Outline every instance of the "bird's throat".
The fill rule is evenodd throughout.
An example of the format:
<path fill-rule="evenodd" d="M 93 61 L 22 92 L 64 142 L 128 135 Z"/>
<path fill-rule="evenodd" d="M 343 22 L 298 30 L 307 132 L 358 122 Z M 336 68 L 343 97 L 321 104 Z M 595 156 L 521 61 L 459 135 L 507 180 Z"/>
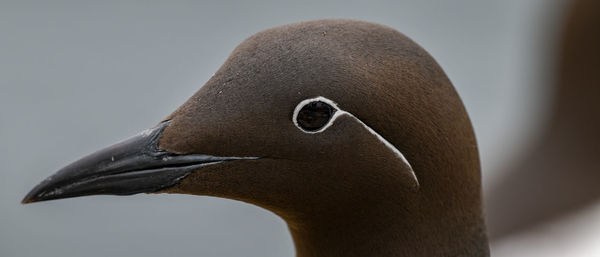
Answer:
<path fill-rule="evenodd" d="M 489 256 L 488 244 L 483 219 L 479 217 L 448 217 L 449 220 L 439 219 L 432 222 L 425 222 L 426 220 L 431 221 L 430 217 L 413 217 L 398 205 L 389 205 L 388 209 L 376 211 L 371 210 L 359 212 L 355 211 L 328 217 L 318 218 L 312 218 L 308 221 L 288 221 L 288 225 L 295 244 L 297 257 L 344 256 L 378 256 L 382 257 L 391 256 L 431 257 L 436 256 L 466 256 L 480 257 Z"/>

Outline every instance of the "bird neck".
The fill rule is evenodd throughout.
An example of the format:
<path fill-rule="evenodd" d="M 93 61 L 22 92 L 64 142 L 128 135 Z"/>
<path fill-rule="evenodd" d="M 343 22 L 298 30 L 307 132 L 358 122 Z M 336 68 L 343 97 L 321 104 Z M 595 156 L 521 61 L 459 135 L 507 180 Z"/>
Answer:
<path fill-rule="evenodd" d="M 483 219 L 478 215 L 474 217 L 461 215 L 453 216 L 430 210 L 418 210 L 423 212 L 417 216 L 413 216 L 399 203 L 389 203 L 365 208 L 351 210 L 347 209 L 341 212 L 327 210 L 326 214 L 317 217 L 313 216 L 308 219 L 286 219 L 295 244 L 297 257 L 344 256 L 377 256 L 381 257 L 392 256 L 430 257 L 435 256 L 465 256 L 480 257 L 489 256 L 489 252 Z"/>

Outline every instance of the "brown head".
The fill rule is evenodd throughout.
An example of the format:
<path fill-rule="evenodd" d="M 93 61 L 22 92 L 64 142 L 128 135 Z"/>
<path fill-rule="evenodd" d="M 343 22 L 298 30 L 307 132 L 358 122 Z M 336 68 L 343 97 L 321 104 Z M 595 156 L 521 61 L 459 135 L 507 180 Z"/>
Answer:
<path fill-rule="evenodd" d="M 217 196 L 249 202 L 273 211 L 288 222 L 299 256 L 375 255 L 438 256 L 486 256 L 488 252 L 481 206 L 480 174 L 477 148 L 470 121 L 456 92 L 440 67 L 423 49 L 405 36 L 390 28 L 370 23 L 346 20 L 321 20 L 278 27 L 255 34 L 237 47 L 225 63 L 201 89 L 157 127 L 122 143 L 100 151 L 65 168 L 36 187 L 23 202 L 28 202 L 94 194 L 129 194 L 143 192 L 162 192 Z"/>

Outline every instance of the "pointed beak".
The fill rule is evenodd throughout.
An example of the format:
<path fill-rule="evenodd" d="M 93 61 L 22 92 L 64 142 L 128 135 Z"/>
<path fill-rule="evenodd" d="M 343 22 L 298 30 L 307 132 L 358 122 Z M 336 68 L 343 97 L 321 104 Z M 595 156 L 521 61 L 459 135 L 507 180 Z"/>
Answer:
<path fill-rule="evenodd" d="M 171 153 L 158 148 L 158 141 L 162 133 L 170 122 L 166 121 L 155 127 L 121 142 L 98 151 L 79 160 L 63 168 L 40 183 L 29 192 L 22 201 L 23 204 L 41 201 L 91 195 L 127 195 L 154 192 L 176 185 L 181 179 L 204 166 L 216 164 L 228 161 L 246 159 L 259 159 L 255 157 L 222 157 L 199 154 L 191 154 L 183 155 Z"/>

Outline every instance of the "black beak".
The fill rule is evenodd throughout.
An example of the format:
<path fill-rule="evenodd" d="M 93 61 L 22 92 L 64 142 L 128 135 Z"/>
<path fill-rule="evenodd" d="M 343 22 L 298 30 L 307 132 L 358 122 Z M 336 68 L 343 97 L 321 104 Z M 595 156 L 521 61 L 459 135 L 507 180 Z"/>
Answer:
<path fill-rule="evenodd" d="M 30 191 L 22 201 L 23 204 L 34 202 L 73 197 L 102 194 L 107 195 L 129 195 L 141 193 L 158 191 L 176 185 L 179 181 L 192 172 L 202 167 L 227 161 L 245 159 L 258 159 L 254 157 L 221 157 L 199 154 L 179 155 L 162 150 L 158 148 L 158 141 L 163 131 L 168 125 L 170 121 L 166 121 L 151 129 L 145 131 L 131 138 L 93 153 L 63 168 L 43 181 Z"/>

